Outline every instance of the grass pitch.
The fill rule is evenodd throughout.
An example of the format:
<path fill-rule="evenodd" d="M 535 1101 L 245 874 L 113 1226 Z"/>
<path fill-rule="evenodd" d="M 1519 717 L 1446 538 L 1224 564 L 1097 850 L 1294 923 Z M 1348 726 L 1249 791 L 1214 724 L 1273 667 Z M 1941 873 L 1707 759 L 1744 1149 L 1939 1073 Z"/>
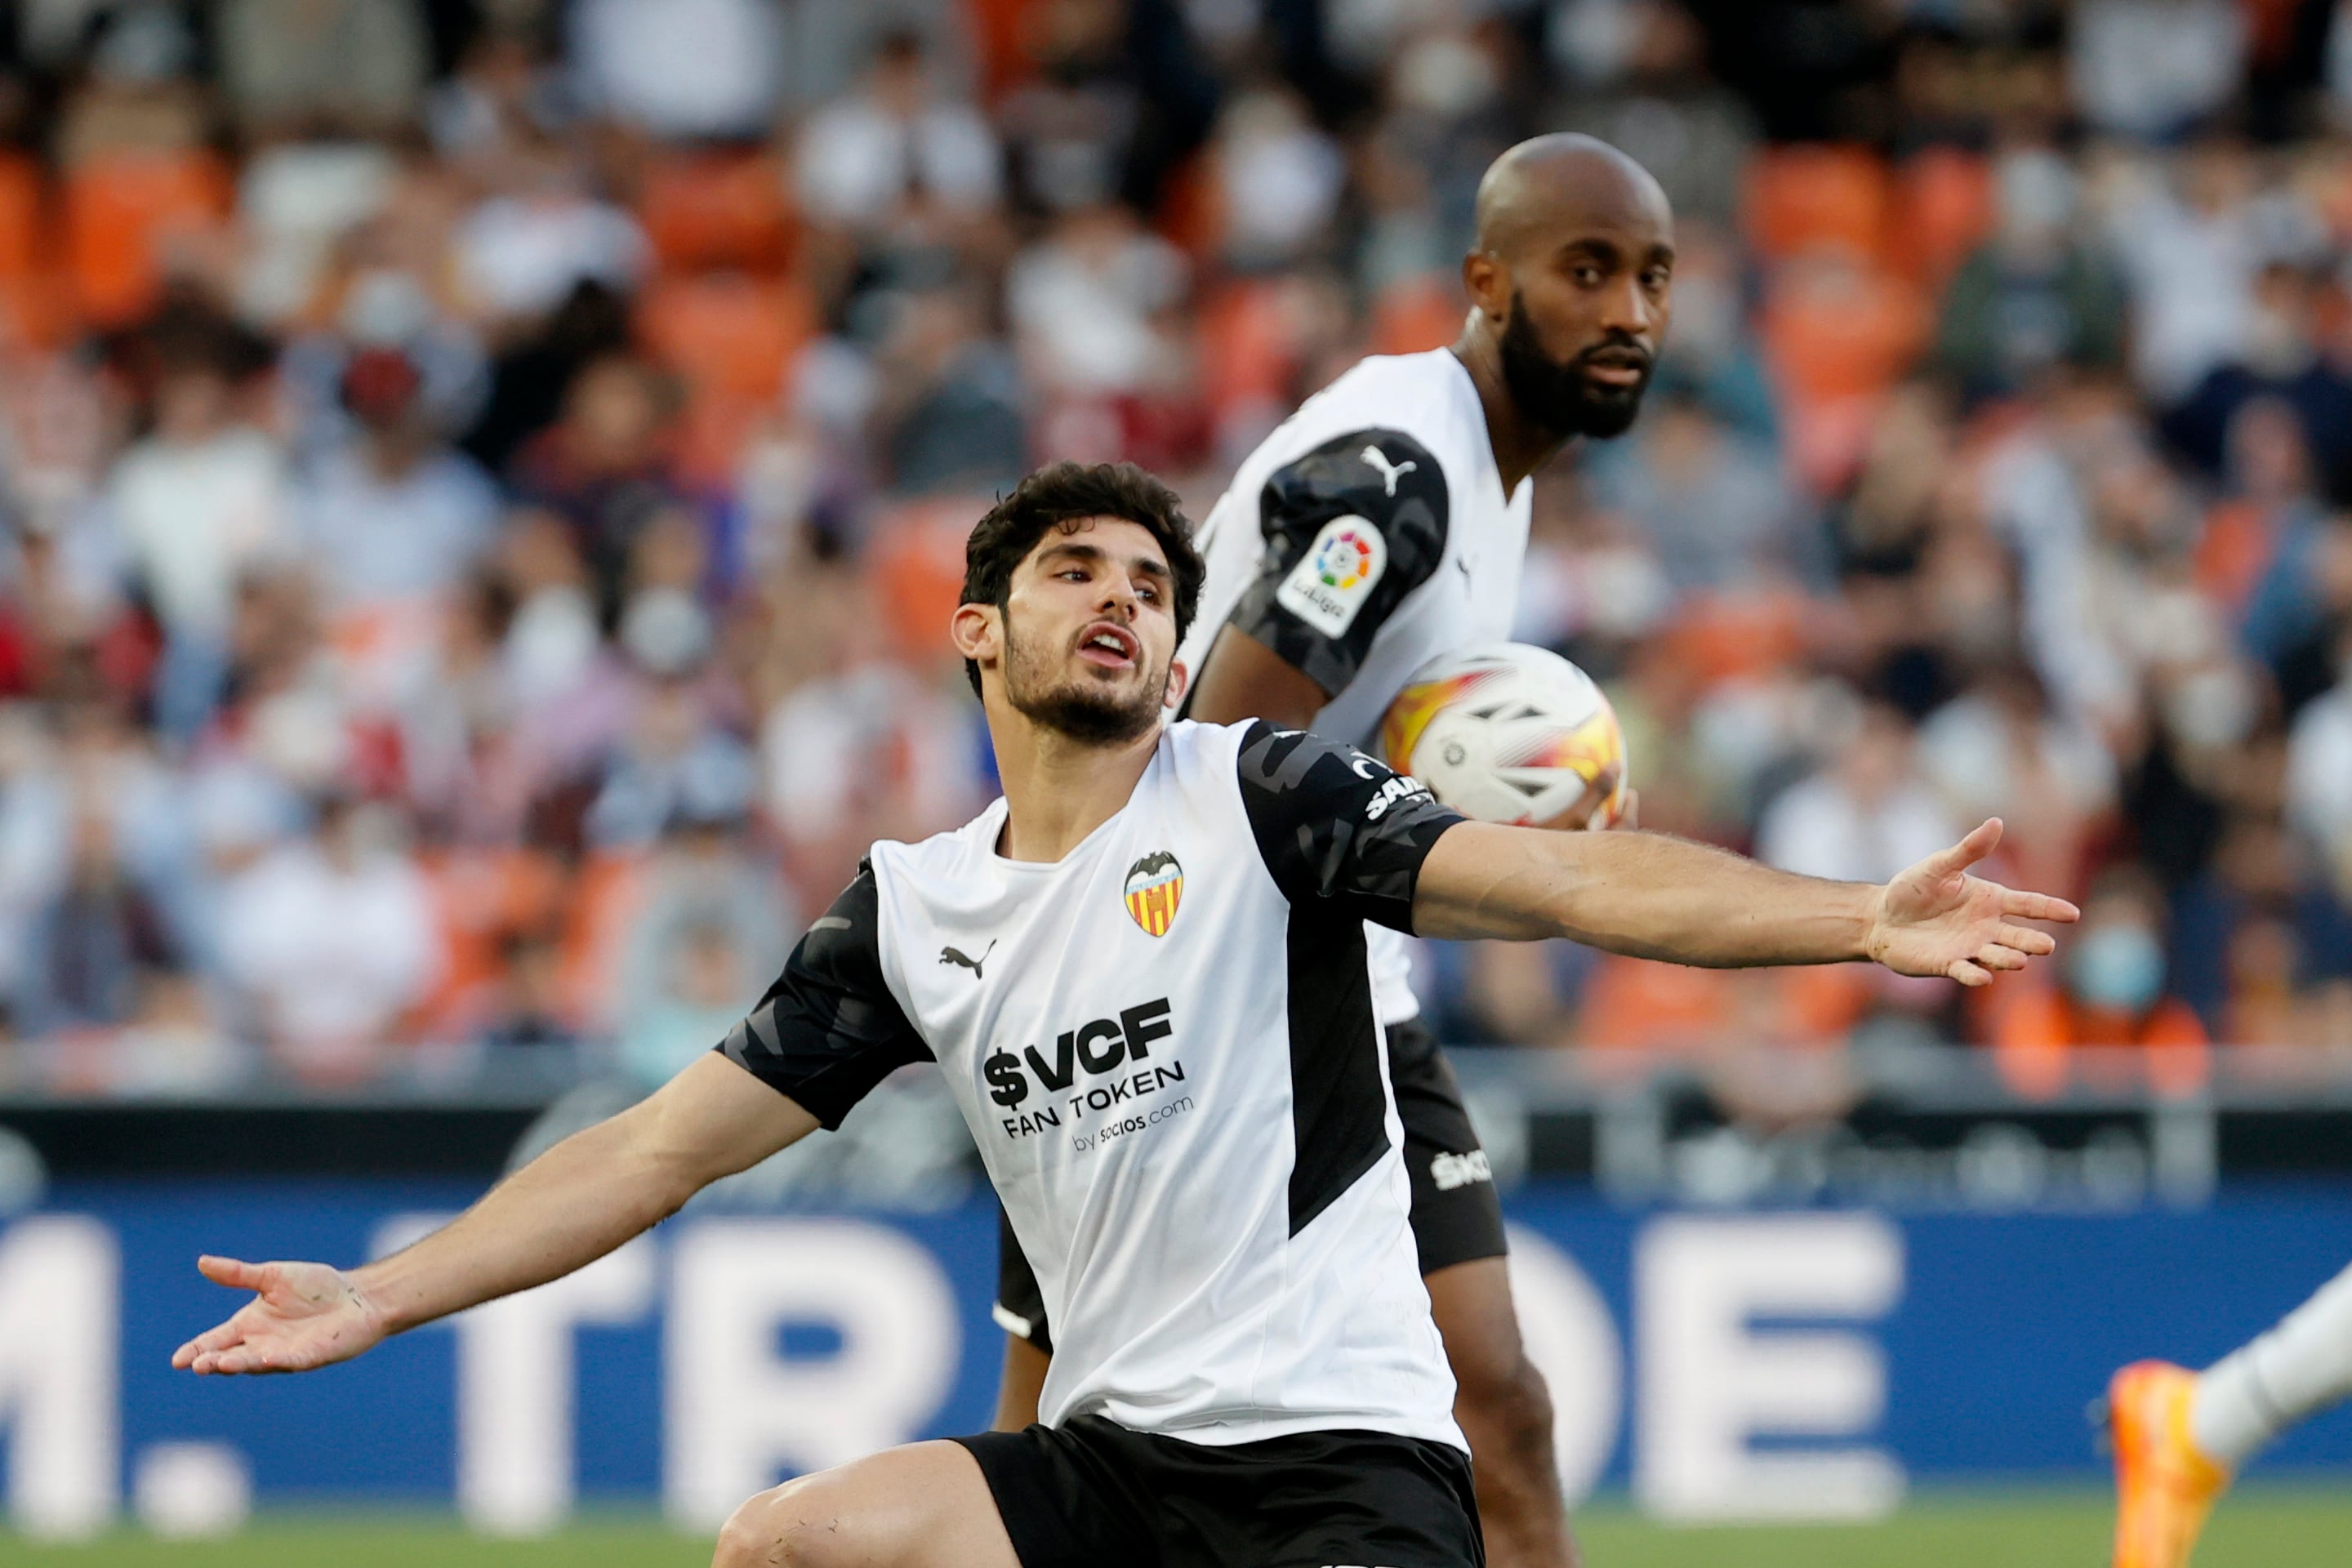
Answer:
<path fill-rule="evenodd" d="M 1579 1515 L 1589 1568 L 2105 1568 L 2109 1505 L 2098 1495 L 2011 1496 L 1933 1497 L 1918 1501 L 1893 1521 L 1873 1526 L 1669 1530 L 1617 1507 L 1594 1507 Z M 442 1518 L 283 1515 L 262 1519 L 244 1534 L 215 1542 L 164 1542 L 127 1531 L 85 1545 L 37 1547 L 0 1533 L 0 1563 L 36 1568 L 697 1568 L 709 1563 L 709 1544 L 642 1521 L 590 1522 L 542 1542 L 509 1542 L 478 1541 Z M 2352 1494 L 2252 1489 L 2223 1503 L 2196 1558 L 2196 1568 L 2341 1568 L 2352 1560 Z"/>

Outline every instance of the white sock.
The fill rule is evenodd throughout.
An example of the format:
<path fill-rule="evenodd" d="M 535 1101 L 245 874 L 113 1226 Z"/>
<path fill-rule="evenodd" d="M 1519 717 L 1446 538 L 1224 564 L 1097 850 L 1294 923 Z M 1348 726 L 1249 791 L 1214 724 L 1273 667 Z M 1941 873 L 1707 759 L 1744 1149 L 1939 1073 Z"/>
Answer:
<path fill-rule="evenodd" d="M 2200 1373 L 2191 1405 L 2191 1432 L 2198 1446 L 2209 1457 L 2234 1472 L 2279 1434 L 2326 1407 L 2352 1396 L 2352 1268 L 2347 1268 L 2273 1328 Z"/>

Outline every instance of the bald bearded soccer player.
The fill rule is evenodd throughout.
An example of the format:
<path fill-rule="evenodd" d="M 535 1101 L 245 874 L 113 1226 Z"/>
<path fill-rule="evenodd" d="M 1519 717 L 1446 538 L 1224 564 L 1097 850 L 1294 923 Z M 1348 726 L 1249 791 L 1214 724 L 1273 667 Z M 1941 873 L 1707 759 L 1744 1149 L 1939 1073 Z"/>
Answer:
<path fill-rule="evenodd" d="M 1179 657 L 1198 677 L 1185 717 L 1220 724 L 1262 719 L 1371 750 L 1382 715 L 1411 674 L 1432 658 L 1498 637 L 1513 622 L 1528 531 L 1533 474 L 1574 437 L 1615 437 L 1634 422 L 1669 321 L 1674 254 L 1671 210 L 1656 181 L 1624 153 L 1587 136 L 1552 134 L 1518 144 L 1495 161 L 1479 185 L 1475 244 L 1462 265 L 1472 310 L 1451 349 L 1365 360 L 1306 404 L 1244 461 L 1201 532 L 1208 570 L 1200 616 Z M 1523 1350 L 1506 1272 L 1504 1225 L 1486 1162 L 1451 1069 L 1419 1018 L 1402 937 L 1377 927 L 1367 933 L 1375 994 L 1403 1131 L 1418 1260 L 1458 1386 L 1454 1416 L 1470 1441 L 1488 1560 L 1498 1568 L 1567 1568 L 1576 1560 L 1554 1468 L 1550 1394 Z M 997 1316 L 1011 1335 L 998 1426 L 1015 1431 L 1034 1419 L 1053 1333 L 1032 1269 L 1007 1237 Z"/>

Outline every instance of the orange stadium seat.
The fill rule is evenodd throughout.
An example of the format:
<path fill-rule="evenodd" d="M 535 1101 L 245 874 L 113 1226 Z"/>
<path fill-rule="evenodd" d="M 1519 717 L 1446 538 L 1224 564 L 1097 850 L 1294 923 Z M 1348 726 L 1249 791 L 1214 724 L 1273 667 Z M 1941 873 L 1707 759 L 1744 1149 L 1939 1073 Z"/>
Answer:
<path fill-rule="evenodd" d="M 0 156 L 0 346 L 41 345 L 56 342 L 65 323 L 66 310 L 49 258 L 45 252 L 45 187 L 37 163 L 26 156 Z"/>
<path fill-rule="evenodd" d="M 0 285 L 21 283 L 32 278 L 38 269 L 41 229 L 42 184 L 38 166 L 28 156 L 0 156 Z"/>
<path fill-rule="evenodd" d="M 484 1026 L 490 1000 L 505 971 L 499 944 L 506 936 L 544 929 L 554 924 L 565 907 L 568 880 L 561 864 L 544 852 L 520 847 L 478 850 L 452 849 L 422 860 L 443 939 L 446 963 L 439 988 L 423 1010 L 429 1028 L 452 1035 Z"/>
<path fill-rule="evenodd" d="M 1996 217 L 1991 169 L 1984 157 L 1950 148 L 1932 148 L 1916 154 L 1903 164 L 1897 175 L 1899 216 L 1895 248 L 1905 269 L 1926 287 L 1938 291 L 1990 232 Z"/>
<path fill-rule="evenodd" d="M 646 172 L 639 195 L 637 215 L 663 267 L 673 268 L 735 268 L 761 272 L 780 271 L 789 262 L 794 220 L 782 171 L 769 155 L 686 154 L 659 160 Z"/>
<path fill-rule="evenodd" d="M 139 318 L 155 302 L 163 277 L 162 248 L 173 238 L 208 231 L 225 221 L 232 190 L 226 171 L 210 153 L 124 153 L 99 159 L 73 172 L 64 189 L 66 248 L 73 288 L 83 314 L 97 324 L 113 327 Z"/>
<path fill-rule="evenodd" d="M 1239 279 L 1215 291 L 1200 309 L 1198 327 L 1202 391 L 1210 407 L 1221 413 L 1252 403 L 1277 404 L 1286 395 L 1297 364 L 1283 282 L 1275 279 Z"/>
<path fill-rule="evenodd" d="M 1163 181 L 1154 225 L 1160 236 L 1198 261 L 1209 260 L 1224 237 L 1226 195 L 1213 161 L 1200 154 L 1174 167 Z"/>
<path fill-rule="evenodd" d="M 1789 405 L 1791 456 L 1796 469 L 1819 489 L 1831 489 L 1851 472 L 1866 442 L 1871 416 L 1885 391 L 1906 372 L 1925 342 L 1931 320 L 1927 303 L 1918 289 L 1902 278 L 1856 266 L 1846 255 L 1816 250 L 1792 258 L 1776 270 L 1760 318 L 1759 332 L 1772 374 Z"/>
<path fill-rule="evenodd" d="M 774 397 L 794 356 L 816 331 L 815 310 L 805 291 L 790 280 L 770 281 L 732 272 L 691 277 L 671 276 L 657 280 L 645 294 L 639 309 L 639 329 L 646 346 L 688 383 L 697 395 L 758 401 Z"/>
<path fill-rule="evenodd" d="M 1384 290 L 1373 303 L 1369 348 L 1375 354 L 1401 354 L 1423 352 L 1452 344 L 1461 333 L 1466 302 L 1452 279 L 1439 275 L 1430 275 L 1402 280 Z"/>
<path fill-rule="evenodd" d="M 1776 261 L 1822 246 L 1839 247 L 1867 262 L 1882 257 L 1886 251 L 1894 206 L 1887 169 L 1878 155 L 1864 148 L 1843 145 L 1808 144 L 1775 148 L 1757 154 L 1746 170 L 1743 197 L 1745 226 L 1749 240 L 1767 261 Z"/>
<path fill-rule="evenodd" d="M 876 520 L 867 552 L 873 581 L 887 585 L 885 603 L 898 647 L 934 648 L 961 598 L 965 542 L 974 518 L 991 504 L 988 498 L 953 497 L 913 501 L 891 508 Z"/>

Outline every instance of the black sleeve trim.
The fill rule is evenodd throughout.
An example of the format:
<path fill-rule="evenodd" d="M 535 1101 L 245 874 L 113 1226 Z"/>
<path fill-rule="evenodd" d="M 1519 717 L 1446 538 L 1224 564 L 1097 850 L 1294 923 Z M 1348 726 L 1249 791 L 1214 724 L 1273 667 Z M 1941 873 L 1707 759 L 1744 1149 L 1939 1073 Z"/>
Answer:
<path fill-rule="evenodd" d="M 933 1057 L 883 980 L 878 942 L 878 900 L 874 873 L 868 863 L 795 946 L 782 972 L 757 1005 L 716 1049 L 800 1104 L 830 1130 L 882 1079 L 900 1067 Z"/>
<path fill-rule="evenodd" d="M 1442 466 L 1423 445 L 1402 431 L 1373 426 L 1334 438 L 1274 473 L 1262 489 L 1257 505 L 1265 548 L 1259 572 L 1228 620 L 1335 695 L 1354 679 L 1379 632 L 1409 595 L 1433 575 L 1443 559 L 1449 524 L 1448 495 Z"/>
<path fill-rule="evenodd" d="M 1293 904 L 1328 900 L 1352 916 L 1411 932 L 1413 895 L 1420 868 L 1440 836 L 1464 817 L 1438 803 L 1423 784 L 1355 750 L 1299 731 L 1279 730 L 1260 720 L 1244 735 L 1238 768 L 1244 803 L 1259 851 L 1275 880 Z"/>

